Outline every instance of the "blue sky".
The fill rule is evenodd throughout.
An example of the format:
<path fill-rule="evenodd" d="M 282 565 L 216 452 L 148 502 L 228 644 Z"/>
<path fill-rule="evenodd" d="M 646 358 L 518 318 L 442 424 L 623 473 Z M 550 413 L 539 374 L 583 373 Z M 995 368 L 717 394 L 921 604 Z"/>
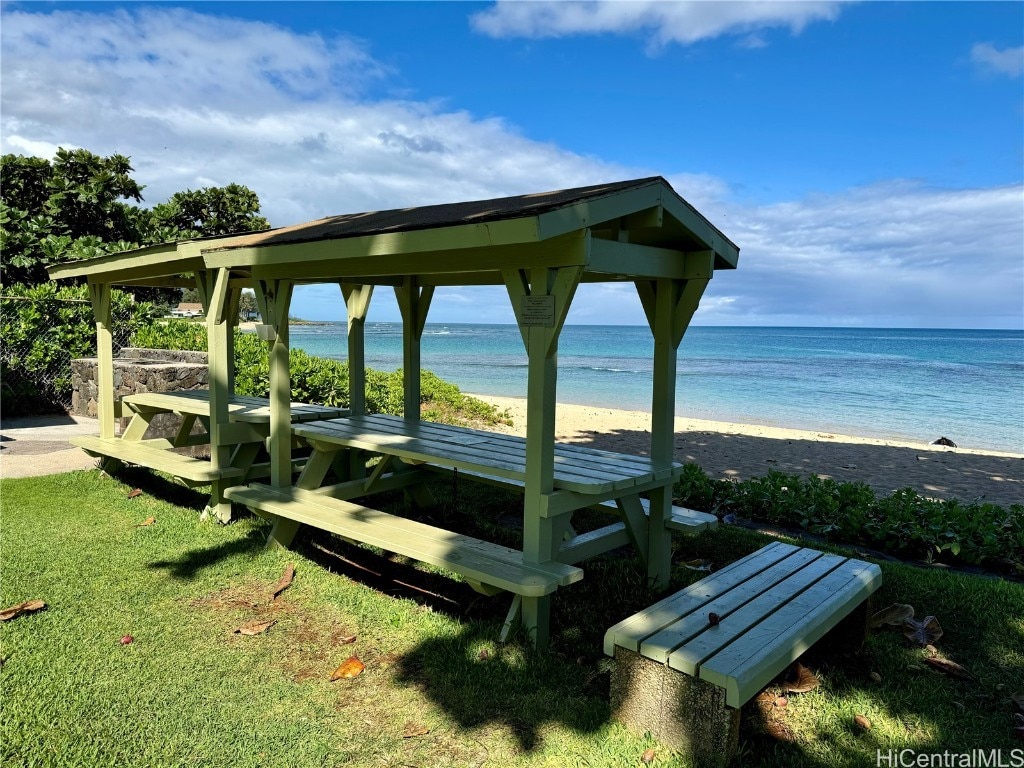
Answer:
<path fill-rule="evenodd" d="M 883 327 L 1023 327 L 1024 316 L 1024 3 L 655 2 L 622 0 L 618 2 L 380 3 L 9 3 L 2 5 L 2 151 L 49 156 L 58 145 L 129 154 L 150 205 L 181 189 L 239 181 L 257 190 L 272 224 L 285 225 L 330 214 L 515 194 L 661 174 L 741 247 L 740 269 L 715 276 L 694 322 L 719 325 L 849 325 Z M 429 317 L 434 322 L 512 322 L 507 299 L 498 289 L 439 290 Z M 569 322 L 643 323 L 639 302 L 625 286 L 581 290 Z M 341 319 L 344 311 L 335 287 L 301 289 L 293 312 L 311 319 Z M 370 319 L 398 319 L 393 299 L 379 292 Z"/>

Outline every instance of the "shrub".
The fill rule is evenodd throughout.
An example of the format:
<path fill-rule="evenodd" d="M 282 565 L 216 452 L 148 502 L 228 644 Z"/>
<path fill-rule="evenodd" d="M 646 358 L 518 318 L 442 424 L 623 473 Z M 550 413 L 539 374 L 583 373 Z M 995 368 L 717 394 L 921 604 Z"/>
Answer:
<path fill-rule="evenodd" d="M 54 283 L 44 283 L 37 286 L 4 286 L 0 300 L 0 338 L 4 339 L 0 359 L 0 379 L 2 383 L 4 415 L 11 416 L 58 412 L 67 409 L 71 402 L 72 384 L 71 359 L 96 355 L 96 329 L 87 286 L 58 286 Z M 113 290 L 111 306 L 115 349 L 152 321 L 153 306 L 145 302 L 135 303 L 130 295 Z"/>
<path fill-rule="evenodd" d="M 349 371 L 347 362 L 312 356 L 301 350 L 291 349 L 289 362 L 292 400 L 346 408 L 349 404 L 348 388 Z M 509 422 L 507 417 L 492 406 L 462 393 L 456 385 L 441 379 L 428 370 L 421 373 L 421 398 L 424 419 L 460 424 Z M 234 338 L 235 356 L 235 389 L 239 394 L 262 397 L 269 396 L 269 365 L 266 345 L 254 334 L 236 330 Z M 206 327 L 201 324 L 178 320 L 172 320 L 155 324 L 138 332 L 133 342 L 138 346 L 150 348 L 207 350 Z M 366 407 L 368 413 L 402 414 L 404 403 L 402 370 L 390 373 L 366 369 Z"/>
<path fill-rule="evenodd" d="M 805 479 L 771 470 L 763 477 L 737 482 L 709 479 L 697 465 L 688 464 L 674 488 L 674 497 L 685 506 L 699 510 L 732 513 L 745 518 L 808 531 L 834 541 L 869 546 L 902 557 L 959 564 L 1011 569 L 1024 573 L 1024 505 L 1012 504 L 1008 510 L 992 503 L 926 499 L 908 487 L 879 499 L 870 487 L 861 483 L 842 483 L 813 476 Z"/>

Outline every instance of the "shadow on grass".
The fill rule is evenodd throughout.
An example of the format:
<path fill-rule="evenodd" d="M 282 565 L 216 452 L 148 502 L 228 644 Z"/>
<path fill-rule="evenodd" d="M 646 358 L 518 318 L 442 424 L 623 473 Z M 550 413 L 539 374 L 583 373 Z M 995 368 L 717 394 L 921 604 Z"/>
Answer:
<path fill-rule="evenodd" d="M 154 569 L 165 569 L 172 578 L 184 580 L 194 579 L 198 571 L 216 564 L 220 561 L 243 553 L 256 551 L 263 547 L 265 542 L 265 533 L 257 532 L 249 535 L 244 538 L 225 543 L 209 548 L 189 550 L 176 560 L 162 560 L 148 563 L 147 567 Z"/>

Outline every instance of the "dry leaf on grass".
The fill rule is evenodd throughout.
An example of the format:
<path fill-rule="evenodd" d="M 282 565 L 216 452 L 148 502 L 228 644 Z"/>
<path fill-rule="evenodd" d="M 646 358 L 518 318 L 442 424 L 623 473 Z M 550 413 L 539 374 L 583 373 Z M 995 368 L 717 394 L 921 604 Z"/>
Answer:
<path fill-rule="evenodd" d="M 137 497 L 142 494 L 141 488 L 135 488 L 128 493 L 127 498 L 131 499 Z"/>
<path fill-rule="evenodd" d="M 403 730 L 402 737 L 406 739 L 412 738 L 428 734 L 431 730 L 424 726 L 410 722 L 406 724 Z"/>
<path fill-rule="evenodd" d="M 869 625 L 872 629 L 880 627 L 884 625 L 897 626 L 901 626 L 906 620 L 914 618 L 914 609 L 912 605 L 896 603 L 873 614 L 869 620 Z"/>
<path fill-rule="evenodd" d="M 943 631 L 936 617 L 934 616 L 927 616 L 920 621 L 911 618 L 903 621 L 903 634 L 910 640 L 922 646 L 927 646 L 934 643 L 943 636 Z"/>
<path fill-rule="evenodd" d="M 293 580 L 295 571 L 295 563 L 289 563 L 278 582 L 274 585 L 272 592 L 272 599 L 276 599 L 280 593 L 281 593 L 290 586 Z"/>
<path fill-rule="evenodd" d="M 774 706 L 778 708 L 783 708 L 788 706 L 788 698 L 783 696 L 779 696 L 774 699 Z"/>
<path fill-rule="evenodd" d="M 872 671 L 869 676 L 872 681 L 878 683 L 882 682 L 882 677 L 878 672 Z"/>
<path fill-rule="evenodd" d="M 352 656 L 340 665 L 331 675 L 331 681 L 356 677 L 364 671 L 365 666 L 357 656 Z"/>
<path fill-rule="evenodd" d="M 820 680 L 815 674 L 798 662 L 796 662 L 791 668 L 789 676 L 782 687 L 786 691 L 792 693 L 805 693 L 815 689 L 820 686 Z"/>
<path fill-rule="evenodd" d="M 648 748 L 641 756 L 641 762 L 646 765 L 648 765 L 654 761 L 656 754 L 654 748 Z"/>
<path fill-rule="evenodd" d="M 144 527 L 153 525 L 156 521 L 156 517 L 151 516 L 141 523 L 136 525 L 135 527 Z"/>
<path fill-rule="evenodd" d="M 711 572 L 711 564 L 706 561 L 696 559 L 694 560 L 684 561 L 681 563 L 684 568 L 695 571 L 704 572 Z"/>
<path fill-rule="evenodd" d="M 924 662 L 936 669 L 952 677 L 968 680 L 976 679 L 971 675 L 969 671 L 962 666 L 950 660 L 939 658 L 925 658 Z"/>
<path fill-rule="evenodd" d="M 855 724 L 860 728 L 866 731 L 871 730 L 872 725 L 869 719 L 863 715 L 857 714 L 854 719 Z"/>
<path fill-rule="evenodd" d="M 340 645 L 345 645 L 354 643 L 357 639 L 357 635 L 344 635 L 336 639 L 336 643 Z"/>
<path fill-rule="evenodd" d="M 275 620 L 264 621 L 256 620 L 247 623 L 237 628 L 232 633 L 239 634 L 246 636 L 253 636 L 261 634 L 278 622 Z"/>
<path fill-rule="evenodd" d="M 761 728 L 767 735 L 780 742 L 795 742 L 795 735 L 785 719 L 785 709 L 776 706 L 775 701 L 781 697 L 777 697 L 765 690 L 755 698 L 755 704 L 758 710 Z"/>
<path fill-rule="evenodd" d="M 0 621 L 5 621 L 13 619 L 21 615 L 36 612 L 46 607 L 45 601 L 39 600 L 29 600 L 0 611 Z"/>

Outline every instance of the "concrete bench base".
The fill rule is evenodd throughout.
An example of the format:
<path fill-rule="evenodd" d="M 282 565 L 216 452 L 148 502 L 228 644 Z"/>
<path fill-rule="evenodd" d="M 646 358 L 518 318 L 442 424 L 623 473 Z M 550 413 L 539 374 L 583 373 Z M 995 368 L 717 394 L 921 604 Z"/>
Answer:
<path fill-rule="evenodd" d="M 650 732 L 658 741 L 687 755 L 694 766 L 712 766 L 725 765 L 737 749 L 741 709 L 727 707 L 725 689 L 677 671 L 622 647 L 617 647 L 611 681 L 611 704 L 613 718 L 639 733 Z"/>

